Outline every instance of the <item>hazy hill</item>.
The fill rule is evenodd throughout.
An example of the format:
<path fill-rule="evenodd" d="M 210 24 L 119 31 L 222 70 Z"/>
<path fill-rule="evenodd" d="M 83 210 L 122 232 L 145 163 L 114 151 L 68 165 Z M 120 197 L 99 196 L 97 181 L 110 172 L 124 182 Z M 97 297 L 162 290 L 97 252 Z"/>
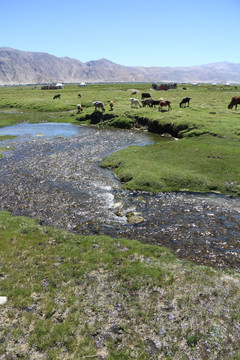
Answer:
<path fill-rule="evenodd" d="M 240 82 L 240 64 L 236 64 L 224 62 L 190 67 L 129 67 L 117 64 L 105 59 L 95 60 L 84 63 L 78 60 L 67 57 L 60 58 L 47 53 L 35 52 L 29 52 L 17 50 L 10 48 L 0 47 L 0 85 L 23 84 L 50 83 L 59 82 L 72 83 L 85 81 L 86 82 L 162 82 L 166 81 L 181 82 L 232 82 L 236 83 Z"/>

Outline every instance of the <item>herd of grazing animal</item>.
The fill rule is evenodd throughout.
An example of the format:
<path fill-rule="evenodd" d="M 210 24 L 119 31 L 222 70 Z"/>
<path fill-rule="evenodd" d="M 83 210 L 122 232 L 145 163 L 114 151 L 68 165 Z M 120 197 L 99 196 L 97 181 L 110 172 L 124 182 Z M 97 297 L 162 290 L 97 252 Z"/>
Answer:
<path fill-rule="evenodd" d="M 167 107 L 168 111 L 172 109 L 171 104 L 172 103 L 168 100 L 163 100 L 163 98 L 161 98 L 158 100 L 153 99 L 148 93 L 142 93 L 141 98 L 142 96 L 142 106 L 139 101 L 139 100 L 134 98 L 130 98 L 131 106 L 132 108 L 134 104 L 134 106 L 145 107 L 147 106 L 152 107 L 158 106 L 158 110 L 162 112 L 164 107 Z M 186 103 L 187 103 L 189 107 L 189 102 L 191 98 L 187 97 L 181 100 L 180 106 L 181 108 L 183 103 L 184 103 L 186 107 Z"/>
<path fill-rule="evenodd" d="M 171 103 L 169 100 L 163 100 L 163 97 L 158 100 L 153 99 L 149 93 L 142 93 L 141 96 L 141 104 L 138 98 L 129 98 L 131 107 L 137 107 L 141 108 L 146 106 L 153 107 L 158 106 L 158 110 L 162 112 L 164 107 L 166 107 L 168 111 L 172 110 Z M 235 110 L 237 110 L 237 105 L 240 105 L 240 96 L 236 96 L 232 97 L 231 101 L 228 106 L 228 109 L 232 109 L 234 105 L 235 106 Z M 95 100 L 96 101 L 93 101 L 94 108 L 95 106 L 95 111 L 100 111 L 105 112 L 105 107 L 103 102 Z M 184 97 L 179 104 L 180 108 L 188 106 L 189 108 L 189 104 L 191 99 L 190 97 Z M 108 110 L 113 111 L 115 103 L 111 100 L 112 101 L 108 101 L 109 105 L 110 109 Z M 77 108 L 77 114 L 81 113 L 81 111 L 83 111 L 82 105 L 78 103 Z M 53 95 L 53 100 L 62 98 L 60 93 Z M 78 98 L 81 98 L 81 93 L 78 93 Z M 136 93 L 135 91 L 134 94 Z"/>

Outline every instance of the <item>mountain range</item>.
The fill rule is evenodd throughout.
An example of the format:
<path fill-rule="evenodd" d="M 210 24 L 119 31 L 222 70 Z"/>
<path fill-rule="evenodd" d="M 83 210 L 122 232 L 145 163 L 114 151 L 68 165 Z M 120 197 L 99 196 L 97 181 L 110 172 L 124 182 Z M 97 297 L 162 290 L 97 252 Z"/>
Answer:
<path fill-rule="evenodd" d="M 23 51 L 5 47 L 0 47 L 0 85 L 15 85 L 53 83 L 60 82 L 68 83 L 91 82 L 149 82 L 153 83 L 166 82 L 170 82 L 189 83 L 193 82 L 214 83 L 224 83 L 228 82 L 235 83 L 240 83 L 240 64 L 225 62 L 221 62 L 189 67 L 155 67 L 125 66 L 117 64 L 106 59 L 94 60 L 85 63 L 73 58 L 65 57 L 57 57 L 47 53 Z"/>

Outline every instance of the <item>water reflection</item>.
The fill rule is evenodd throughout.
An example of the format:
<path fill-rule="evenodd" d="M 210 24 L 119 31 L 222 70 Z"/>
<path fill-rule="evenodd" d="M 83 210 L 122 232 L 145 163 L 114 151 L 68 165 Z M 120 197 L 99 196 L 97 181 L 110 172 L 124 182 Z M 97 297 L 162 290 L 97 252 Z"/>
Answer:
<path fill-rule="evenodd" d="M 38 123 L 36 124 L 23 123 L 19 124 L 0 128 L 0 135 L 11 135 L 21 137 L 17 140 L 25 140 L 33 138 L 31 137 L 42 136 L 47 137 L 58 136 L 62 136 L 67 137 L 77 135 L 80 131 L 81 133 L 84 131 L 84 127 L 81 128 L 77 126 L 67 123 Z"/>
<path fill-rule="evenodd" d="M 150 134 L 131 131 L 102 129 L 78 126 L 75 133 L 69 136 L 60 137 L 33 137 L 27 142 L 20 142 L 16 139 L 4 141 L 15 146 L 15 150 L 7 153 L 0 162 L 0 175 L 2 180 L 0 184 L 0 210 L 10 210 L 15 214 L 20 214 L 38 218 L 45 224 L 50 224 L 83 234 L 106 234 L 116 237 L 123 237 L 169 247 L 179 256 L 203 264 L 209 264 L 219 267 L 232 267 L 239 270 L 240 258 L 240 244 L 239 240 L 240 228 L 240 200 L 213 194 L 209 195 L 176 193 L 161 193 L 154 195 L 143 192 L 130 192 L 121 189 L 121 184 L 114 177 L 111 171 L 102 169 L 98 165 L 106 154 L 130 145 L 142 145 L 154 141 Z M 55 125 L 58 132 L 63 124 Z M 43 133 L 42 128 L 37 130 Z"/>

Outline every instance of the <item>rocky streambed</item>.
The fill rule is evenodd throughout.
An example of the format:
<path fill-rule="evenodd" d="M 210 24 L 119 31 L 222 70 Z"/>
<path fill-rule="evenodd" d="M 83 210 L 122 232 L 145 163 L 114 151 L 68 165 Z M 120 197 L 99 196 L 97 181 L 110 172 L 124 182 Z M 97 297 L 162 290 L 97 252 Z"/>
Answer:
<path fill-rule="evenodd" d="M 101 168 L 100 163 L 107 154 L 127 146 L 148 144 L 154 140 L 150 134 L 126 130 L 113 130 L 63 124 L 39 124 L 31 125 L 27 124 L 22 127 L 16 139 L 2 142 L 3 146 L 14 146 L 14 150 L 4 153 L 4 158 L 0 160 L 0 210 L 7 210 L 17 215 L 25 215 L 39 219 L 42 224 L 52 225 L 83 234 L 106 234 L 112 236 L 139 240 L 148 243 L 166 246 L 174 251 L 178 256 L 198 263 L 211 265 L 221 268 L 233 268 L 239 271 L 240 267 L 240 200 L 213 194 L 169 193 L 150 194 L 145 192 L 132 192 L 121 189 L 121 184 L 113 175 L 111 171 Z M 10 134 L 10 129 L 0 129 L 0 135 L 6 131 Z"/>

